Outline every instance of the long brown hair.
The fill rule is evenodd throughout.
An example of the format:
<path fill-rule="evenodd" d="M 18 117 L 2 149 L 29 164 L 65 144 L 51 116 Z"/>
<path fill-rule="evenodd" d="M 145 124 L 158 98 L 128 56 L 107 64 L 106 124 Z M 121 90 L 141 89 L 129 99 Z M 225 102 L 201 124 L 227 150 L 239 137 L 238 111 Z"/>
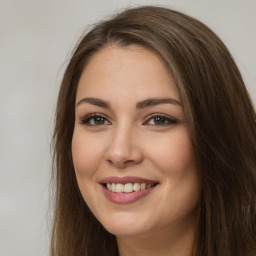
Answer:
<path fill-rule="evenodd" d="M 195 240 L 194 255 L 199 256 L 242 256 L 256 255 L 256 118 L 255 111 L 239 71 L 230 53 L 218 37 L 207 27 L 199 21 L 179 12 L 159 7 L 146 6 L 127 10 L 106 21 L 101 22 L 82 38 L 74 51 L 63 78 L 58 99 L 56 115 L 56 122 L 53 140 L 55 166 L 53 176 L 56 181 L 54 218 L 52 235 L 51 256 L 70 256 L 117 255 L 118 251 L 115 237 L 106 231 L 89 210 L 80 193 L 75 176 L 71 153 L 71 145 L 75 116 L 75 100 L 78 82 L 82 71 L 89 58 L 100 49 L 110 44 L 115 44 L 123 47 L 133 44 L 138 44 L 151 49 L 159 54 L 165 62 L 174 78 L 182 100 L 190 134 L 201 187 L 201 195 L 199 206 L 197 235 Z"/>

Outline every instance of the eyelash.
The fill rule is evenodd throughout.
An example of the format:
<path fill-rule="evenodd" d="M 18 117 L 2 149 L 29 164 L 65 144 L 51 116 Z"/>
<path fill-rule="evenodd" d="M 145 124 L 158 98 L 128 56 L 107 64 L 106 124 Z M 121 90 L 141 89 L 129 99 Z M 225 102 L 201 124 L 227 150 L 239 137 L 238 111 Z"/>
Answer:
<path fill-rule="evenodd" d="M 84 117 L 80 120 L 80 123 L 85 125 L 92 126 L 96 126 L 101 125 L 99 124 L 97 125 L 97 124 L 90 124 L 90 121 L 93 120 L 94 120 L 94 123 L 95 123 L 95 119 L 97 118 L 101 118 L 105 120 L 103 121 L 108 121 L 110 123 L 107 119 L 108 118 L 104 115 L 99 113 L 92 113 L 94 114 L 90 114 Z M 102 125 L 104 125 L 104 124 L 100 124 Z"/>
<path fill-rule="evenodd" d="M 145 121 L 143 124 L 143 125 L 148 123 L 149 125 L 156 126 L 165 126 L 172 125 L 177 123 L 177 120 L 169 116 L 162 114 L 156 113 L 158 114 L 153 114 L 147 117 L 146 123 Z M 165 121 L 166 122 L 167 120 L 167 123 L 161 124 L 149 124 L 149 121 L 153 119 L 155 119 L 156 122 L 156 118 L 159 118 Z"/>
<path fill-rule="evenodd" d="M 166 115 L 157 113 L 158 114 L 153 114 L 147 117 L 146 121 L 142 123 L 144 124 L 143 125 L 159 126 L 165 126 L 172 125 L 177 123 L 177 120 Z M 85 125 L 92 126 L 96 126 L 107 125 L 111 124 L 108 120 L 108 119 L 105 115 L 98 113 L 94 113 L 86 116 L 80 120 L 80 123 Z M 156 122 L 156 118 L 160 118 L 160 119 L 165 122 L 162 124 L 150 124 L 150 121 L 154 119 L 155 119 Z M 95 124 L 96 118 L 101 118 L 101 122 L 102 120 L 104 123 L 104 124 Z M 94 124 L 90 124 L 90 121 L 94 121 Z M 108 123 L 109 124 L 105 124 L 105 122 L 106 120 Z"/>

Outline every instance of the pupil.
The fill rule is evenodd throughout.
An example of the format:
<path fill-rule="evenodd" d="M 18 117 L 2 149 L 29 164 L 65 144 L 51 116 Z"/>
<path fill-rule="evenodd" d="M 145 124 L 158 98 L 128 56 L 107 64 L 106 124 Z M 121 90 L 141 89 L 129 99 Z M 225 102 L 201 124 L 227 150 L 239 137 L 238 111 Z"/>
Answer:
<path fill-rule="evenodd" d="M 104 122 L 104 118 L 100 117 L 95 117 L 94 120 L 95 124 L 103 124 Z"/>
<path fill-rule="evenodd" d="M 165 122 L 165 118 L 159 117 L 155 117 L 155 123 L 158 124 L 164 124 Z"/>

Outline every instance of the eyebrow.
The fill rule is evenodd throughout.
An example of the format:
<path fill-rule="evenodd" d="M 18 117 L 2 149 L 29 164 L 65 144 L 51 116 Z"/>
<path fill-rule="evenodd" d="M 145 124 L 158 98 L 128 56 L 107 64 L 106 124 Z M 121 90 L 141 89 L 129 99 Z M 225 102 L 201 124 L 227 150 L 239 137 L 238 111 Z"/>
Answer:
<path fill-rule="evenodd" d="M 136 109 L 142 109 L 144 108 L 153 106 L 163 104 L 172 104 L 177 105 L 182 107 L 182 106 L 181 102 L 175 99 L 169 98 L 153 98 L 151 99 L 147 99 L 143 101 L 137 103 L 136 105 Z"/>
<path fill-rule="evenodd" d="M 182 103 L 179 101 L 175 99 L 169 98 L 150 98 L 152 99 L 148 99 L 138 102 L 136 105 L 136 109 L 142 109 L 162 104 L 171 104 L 176 105 L 182 107 Z M 108 102 L 101 99 L 92 97 L 87 97 L 89 98 L 84 98 L 79 101 L 76 105 L 77 106 L 81 105 L 83 103 L 88 103 L 104 108 L 109 109 L 111 108 L 111 104 Z"/>
<path fill-rule="evenodd" d="M 98 106 L 103 108 L 110 109 L 111 107 L 110 103 L 106 101 L 102 100 L 98 98 L 88 97 L 89 98 L 84 98 L 79 101 L 76 105 L 77 106 L 81 105 L 83 103 L 90 103 L 90 104 Z"/>

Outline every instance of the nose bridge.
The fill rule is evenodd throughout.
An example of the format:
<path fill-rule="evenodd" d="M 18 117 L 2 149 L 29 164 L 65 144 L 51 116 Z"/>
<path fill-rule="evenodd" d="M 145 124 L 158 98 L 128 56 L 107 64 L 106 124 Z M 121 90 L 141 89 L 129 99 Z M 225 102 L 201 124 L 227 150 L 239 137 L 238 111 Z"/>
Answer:
<path fill-rule="evenodd" d="M 139 163 L 142 159 L 142 155 L 137 144 L 136 145 L 135 132 L 135 127 L 134 127 L 130 124 L 124 121 L 124 122 L 117 124 L 115 128 L 113 130 L 108 149 L 106 155 L 106 159 L 110 162 L 118 167 L 124 167 L 131 164 Z"/>

